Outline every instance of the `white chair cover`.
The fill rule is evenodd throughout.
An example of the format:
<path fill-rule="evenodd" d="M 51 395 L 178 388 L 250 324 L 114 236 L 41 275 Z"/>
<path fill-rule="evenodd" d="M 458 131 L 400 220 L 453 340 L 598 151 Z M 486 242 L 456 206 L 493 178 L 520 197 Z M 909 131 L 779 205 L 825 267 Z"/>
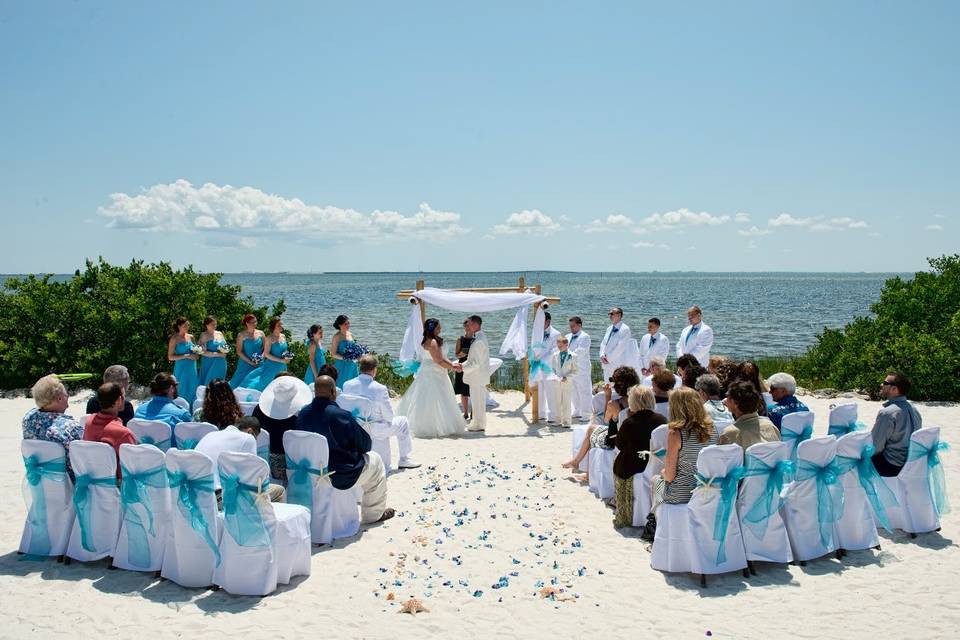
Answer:
<path fill-rule="evenodd" d="M 815 415 L 813 412 L 796 412 L 783 416 L 780 427 L 782 440 L 790 443 L 792 448 L 791 458 L 795 463 L 797 460 L 797 448 L 799 443 L 812 438 Z"/>
<path fill-rule="evenodd" d="M 896 478 L 882 478 L 894 492 L 899 503 L 899 508 L 887 509 L 892 526 L 914 534 L 934 531 L 940 528 L 940 519 L 934 501 L 928 468 L 928 458 L 925 456 L 909 459 L 921 455 L 923 450 L 933 450 L 940 442 L 940 427 L 932 426 L 917 430 L 911 437 L 908 460 Z M 934 473 L 932 468 L 929 473 Z"/>
<path fill-rule="evenodd" d="M 33 471 L 28 473 L 23 482 L 23 493 L 27 506 L 27 514 L 18 550 L 22 553 L 37 556 L 59 556 L 65 553 L 75 517 L 73 502 L 73 484 L 66 472 L 66 455 L 63 447 L 60 443 L 30 439 L 21 441 L 21 452 L 26 464 L 28 460 Z"/>
<path fill-rule="evenodd" d="M 748 448 L 745 454 L 746 475 L 741 483 L 737 500 L 737 509 L 747 560 L 780 563 L 788 563 L 794 561 L 787 533 L 780 512 L 781 494 L 791 475 L 783 464 L 791 461 L 792 445 L 788 442 L 779 441 L 758 443 Z M 782 480 L 781 491 L 775 491 L 776 483 Z M 751 475 L 754 468 L 762 470 L 760 475 Z M 766 473 L 767 468 L 779 476 Z M 771 494 L 766 494 L 769 485 Z M 782 466 L 777 470 L 778 464 Z"/>
<path fill-rule="evenodd" d="M 248 402 L 239 402 L 241 410 L 244 416 L 249 416 L 253 414 L 254 409 L 258 406 L 258 402 L 254 401 Z"/>
<path fill-rule="evenodd" d="M 615 490 L 613 468 L 613 463 L 619 451 L 615 448 L 607 449 L 592 447 L 589 451 L 588 456 L 589 490 L 602 499 L 607 499 L 615 496 Z"/>
<path fill-rule="evenodd" d="M 586 437 L 588 425 L 584 425 L 574 425 L 572 429 L 572 444 L 571 449 L 572 453 L 571 458 L 576 457 L 582 445 L 583 441 Z M 585 457 L 578 466 L 579 471 L 588 471 L 589 458 Z"/>
<path fill-rule="evenodd" d="M 190 450 L 195 449 L 197 444 L 205 435 L 218 431 L 217 426 L 206 422 L 180 422 L 174 426 L 174 439 L 177 448 Z"/>
<path fill-rule="evenodd" d="M 391 470 L 391 447 L 390 438 L 376 438 L 371 418 L 374 407 L 373 402 L 366 397 L 348 394 L 338 394 L 336 401 L 337 405 L 343 409 L 352 413 L 358 422 L 372 438 L 372 448 L 381 458 L 388 474 Z"/>
<path fill-rule="evenodd" d="M 743 460 L 743 450 L 736 444 L 706 446 L 699 452 L 697 464 L 698 473 L 708 484 L 699 479 L 688 506 L 688 514 L 693 542 L 691 549 L 693 572 L 700 574 L 717 574 L 740 570 L 747 567 L 745 551 L 736 508 L 736 500 L 740 477 L 739 471 Z"/>
<path fill-rule="evenodd" d="M 200 452 L 172 449 L 166 454 L 165 461 L 170 487 L 171 516 L 161 569 L 161 576 L 185 587 L 207 587 L 213 584 L 213 573 L 219 558 L 219 545 L 223 528 L 222 515 L 218 514 L 213 482 L 214 462 Z M 185 484 L 173 484 L 181 473 L 185 479 Z M 194 483 L 193 492 L 186 483 Z M 194 496 L 195 503 L 189 503 Z"/>
<path fill-rule="evenodd" d="M 191 412 L 195 412 L 202 407 L 204 403 L 205 397 L 206 385 L 199 385 L 196 390 L 196 394 L 195 399 L 191 408 Z"/>
<path fill-rule="evenodd" d="M 821 557 L 837 549 L 834 522 L 827 519 L 822 521 L 820 510 L 828 507 L 821 505 L 821 495 L 827 492 L 819 492 L 817 478 L 799 479 L 803 477 L 801 469 L 805 461 L 817 467 L 826 467 L 834 462 L 836 451 L 836 437 L 827 435 L 801 442 L 797 449 L 798 467 L 796 479 L 792 482 L 784 493 L 784 501 L 782 512 L 794 558 L 800 562 Z M 842 486 L 838 479 L 835 485 L 842 496 Z"/>
<path fill-rule="evenodd" d="M 257 455 L 269 464 L 270 444 L 270 433 L 265 429 L 261 429 L 256 439 Z"/>
<path fill-rule="evenodd" d="M 762 392 L 762 396 L 765 406 L 768 406 L 774 403 L 773 398 L 771 393 L 767 392 Z"/>
<path fill-rule="evenodd" d="M 256 389 L 239 387 L 239 388 L 234 389 L 234 393 L 235 397 L 239 403 L 252 403 L 256 404 L 259 400 L 262 392 Z"/>
<path fill-rule="evenodd" d="M 837 463 L 848 463 L 842 468 L 847 469 L 840 477 L 844 492 L 844 508 L 842 517 L 836 523 L 837 546 L 844 550 L 860 550 L 873 548 L 880 544 L 872 506 L 869 502 L 864 488 L 860 483 L 858 469 L 854 460 L 860 460 L 865 446 L 872 443 L 872 434 L 867 431 L 849 433 L 837 439 Z"/>
<path fill-rule="evenodd" d="M 336 538 L 349 537 L 357 534 L 360 526 L 359 512 L 356 495 L 353 490 L 339 490 L 333 487 L 328 478 L 316 473 L 309 473 L 312 494 L 311 519 L 311 539 L 316 544 L 327 544 Z M 283 441 L 286 454 L 293 461 L 307 460 L 311 468 L 320 471 L 327 469 L 329 458 L 329 449 L 327 439 L 319 434 L 297 430 L 291 430 L 284 433 Z M 295 470 L 288 465 L 287 471 L 288 481 L 288 500 L 297 498 L 298 490 L 293 481 Z"/>
<path fill-rule="evenodd" d="M 129 421 L 127 426 L 133 433 L 139 444 L 151 444 L 165 452 L 172 446 L 172 430 L 169 424 L 163 421 L 151 420 L 146 420 L 134 418 Z"/>
<path fill-rule="evenodd" d="M 113 564 L 118 568 L 136 571 L 159 571 L 162 566 L 171 513 L 170 491 L 167 479 L 164 453 L 153 446 L 123 444 L 120 448 L 120 461 L 123 471 L 121 490 L 121 522 Z"/>
<path fill-rule="evenodd" d="M 851 402 L 835 406 L 830 410 L 828 418 L 828 435 L 834 435 L 839 438 L 856 429 L 857 427 L 858 407 L 856 403 Z"/>
<path fill-rule="evenodd" d="M 186 398 L 178 397 L 173 400 L 174 404 L 175 404 L 181 408 L 190 411 L 190 405 Z"/>
<path fill-rule="evenodd" d="M 76 512 L 66 554 L 70 558 L 83 562 L 96 560 L 113 555 L 118 536 L 121 516 L 119 493 L 116 482 L 117 461 L 114 449 L 108 444 L 97 442 L 75 441 L 70 444 L 69 452 L 71 464 L 75 474 L 74 505 Z"/>
<path fill-rule="evenodd" d="M 643 472 L 633 476 L 633 526 L 637 527 L 645 525 L 648 515 L 652 509 L 653 483 L 653 478 L 663 470 L 663 456 L 656 453 L 665 451 L 668 428 L 668 425 L 660 425 L 653 430 L 651 434 L 650 449 L 647 460 L 647 464 Z"/>
<path fill-rule="evenodd" d="M 669 410 L 669 402 L 657 402 L 654 408 L 654 412 L 659 414 L 668 419 L 670 419 Z"/>
<path fill-rule="evenodd" d="M 269 481 L 269 466 L 256 455 L 245 453 L 225 452 L 220 455 L 218 462 L 221 483 L 223 487 L 224 533 L 220 542 L 221 563 L 214 572 L 214 582 L 230 594 L 263 596 L 273 592 L 282 577 L 288 581 L 292 575 L 309 574 L 310 538 L 309 512 L 304 508 L 288 504 L 279 511 L 275 510 L 263 488 Z M 230 477 L 236 478 L 239 483 L 234 507 L 230 502 Z"/>

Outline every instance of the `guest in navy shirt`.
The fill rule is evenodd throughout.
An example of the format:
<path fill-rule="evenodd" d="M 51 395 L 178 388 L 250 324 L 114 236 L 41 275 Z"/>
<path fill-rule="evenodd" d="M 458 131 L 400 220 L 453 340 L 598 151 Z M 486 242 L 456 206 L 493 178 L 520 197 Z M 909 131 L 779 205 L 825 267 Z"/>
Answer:
<path fill-rule="evenodd" d="M 793 413 L 809 411 L 808 407 L 795 397 L 796 387 L 796 381 L 792 375 L 785 373 L 777 373 L 770 377 L 767 383 L 774 403 L 767 408 L 767 416 L 779 430 L 780 429 L 783 416 Z"/>

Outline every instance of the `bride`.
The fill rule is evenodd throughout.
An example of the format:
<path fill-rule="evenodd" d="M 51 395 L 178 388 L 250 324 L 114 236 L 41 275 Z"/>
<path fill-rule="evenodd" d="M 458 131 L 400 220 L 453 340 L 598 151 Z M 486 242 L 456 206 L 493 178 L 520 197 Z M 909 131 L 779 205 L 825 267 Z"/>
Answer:
<path fill-rule="evenodd" d="M 453 387 L 447 371 L 460 368 L 446 357 L 443 347 L 443 340 L 440 336 L 441 327 L 438 319 L 430 318 L 424 323 L 420 366 L 415 379 L 401 400 L 397 408 L 397 414 L 405 416 L 409 419 L 413 435 L 422 438 L 432 438 L 460 434 L 465 431 L 465 423 L 454 394 Z"/>

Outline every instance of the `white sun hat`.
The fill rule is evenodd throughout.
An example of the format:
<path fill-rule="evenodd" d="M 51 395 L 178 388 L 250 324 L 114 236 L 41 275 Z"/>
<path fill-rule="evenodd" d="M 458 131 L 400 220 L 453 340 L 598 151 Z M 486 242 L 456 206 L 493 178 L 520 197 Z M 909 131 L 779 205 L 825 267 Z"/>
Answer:
<path fill-rule="evenodd" d="M 314 394 L 306 383 L 292 375 L 285 375 L 275 379 L 265 388 L 260 397 L 258 405 L 262 412 L 272 419 L 281 420 L 289 418 L 298 413 L 300 409 L 312 401 Z"/>

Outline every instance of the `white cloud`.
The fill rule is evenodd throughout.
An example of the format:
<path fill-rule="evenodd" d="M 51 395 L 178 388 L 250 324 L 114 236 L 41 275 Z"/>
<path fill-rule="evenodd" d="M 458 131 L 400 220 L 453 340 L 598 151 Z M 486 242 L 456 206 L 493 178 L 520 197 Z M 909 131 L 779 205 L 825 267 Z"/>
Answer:
<path fill-rule="evenodd" d="M 747 229 L 739 229 L 737 232 L 739 235 L 747 237 L 758 237 L 768 235 L 773 232 L 767 229 L 762 229 L 754 225 Z"/>
<path fill-rule="evenodd" d="M 99 215 L 107 219 L 110 227 L 151 231 L 184 231 L 192 229 L 204 232 L 233 233 L 274 232 L 284 234 L 321 233 L 326 237 L 359 237 L 376 241 L 426 232 L 427 237 L 442 239 L 465 234 L 468 230 L 460 225 L 460 214 L 435 210 L 426 203 L 421 203 L 416 213 L 406 215 L 393 211 L 376 210 L 368 214 L 338 207 L 310 205 L 297 198 L 288 198 L 249 187 L 237 187 L 207 183 L 198 187 L 185 180 L 178 180 L 174 183 L 154 185 L 135 195 L 116 193 L 110 195 L 110 204 L 98 209 Z"/>
<path fill-rule="evenodd" d="M 656 248 L 664 250 L 669 250 L 670 246 L 662 243 L 659 244 L 651 242 L 643 241 L 639 241 L 632 244 L 632 247 L 637 248 Z"/>
<path fill-rule="evenodd" d="M 813 218 L 796 218 L 787 213 L 781 213 L 776 218 L 772 218 L 767 221 L 770 226 L 805 226 L 809 225 L 813 222 Z"/>
<path fill-rule="evenodd" d="M 943 214 L 936 213 L 938 214 L 933 214 L 933 217 L 937 219 L 943 219 L 947 217 Z"/>
<path fill-rule="evenodd" d="M 492 230 L 492 235 L 542 234 L 551 234 L 559 230 L 560 225 L 549 216 L 535 209 L 517 212 L 510 214 L 504 223 L 495 225 Z"/>
<path fill-rule="evenodd" d="M 634 221 L 628 216 L 621 214 L 609 214 L 605 220 L 595 219 L 584 229 L 588 233 L 618 231 L 634 226 Z"/>
<path fill-rule="evenodd" d="M 752 239 L 748 241 L 747 248 L 751 250 L 754 250 L 758 248 L 758 246 L 755 240 Z"/>
<path fill-rule="evenodd" d="M 865 229 L 870 227 L 866 221 L 847 217 L 838 217 L 827 219 L 821 216 L 802 218 L 797 218 L 787 213 L 781 213 L 777 217 L 768 219 L 768 225 L 775 227 L 806 227 L 810 232 L 831 231 L 850 229 Z"/>
<path fill-rule="evenodd" d="M 750 221 L 750 216 L 748 213 L 740 212 L 735 215 L 735 223 L 746 223 Z"/>
<path fill-rule="evenodd" d="M 931 224 L 926 226 L 926 229 L 932 231 L 941 231 L 943 230 L 943 226 L 939 224 Z"/>
<path fill-rule="evenodd" d="M 714 226 L 724 224 L 730 221 L 730 216 L 726 215 L 716 216 L 706 212 L 694 212 L 683 208 L 678 210 L 665 213 L 655 213 L 641 220 L 639 225 L 657 227 L 663 229 L 671 229 L 683 226 Z"/>

